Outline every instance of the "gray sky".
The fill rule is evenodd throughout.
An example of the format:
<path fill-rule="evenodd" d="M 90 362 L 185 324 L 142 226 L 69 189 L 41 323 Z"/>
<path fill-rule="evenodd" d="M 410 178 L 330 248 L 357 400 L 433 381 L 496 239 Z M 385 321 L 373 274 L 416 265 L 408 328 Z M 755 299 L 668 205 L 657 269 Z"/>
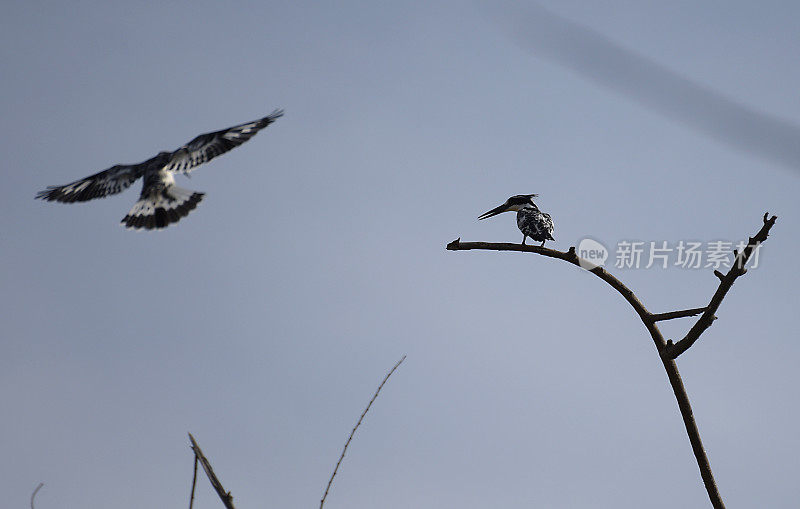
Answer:
<path fill-rule="evenodd" d="M 521 236 L 510 213 L 479 223 L 475 217 L 517 193 L 540 193 L 539 206 L 554 217 L 558 250 L 589 236 L 613 247 L 620 241 L 737 241 L 758 231 L 765 210 L 780 216 L 757 267 L 737 282 L 718 314 L 720 320 L 678 361 L 722 495 L 730 507 L 792 507 L 800 497 L 796 307 L 799 210 L 791 133 L 800 125 L 799 6 L 790 2 L 541 2 L 546 9 L 440 2 L 414 4 L 261 2 L 248 5 L 196 2 L 146 6 L 109 2 L 8 4 L 0 21 L 1 146 L 6 162 L 0 187 L 3 335 L 0 362 L 0 484 L 9 507 L 23 507 L 39 481 L 38 509 L 185 507 L 193 467 L 186 432 L 192 431 L 239 508 L 315 507 L 348 433 L 385 372 L 405 353 L 409 357 L 390 380 L 352 444 L 325 507 L 554 507 L 706 507 L 708 503 L 672 393 L 651 341 L 632 309 L 603 282 L 565 263 L 520 253 L 445 252 L 452 239 L 519 242 Z M 118 196 L 71 206 L 32 200 L 47 185 L 64 184 L 119 163 L 138 162 L 200 134 L 263 116 L 279 106 L 287 115 L 245 145 L 199 169 L 179 186 L 208 193 L 198 211 L 161 233 L 132 233 L 117 225 L 138 197 L 139 185 Z M 635 57 L 639 70 L 653 69 L 780 126 L 772 154 L 723 135 L 753 128 L 744 117 L 704 124 L 692 121 L 705 96 L 673 92 L 614 65 L 587 65 L 586 46 L 510 28 L 508 16 L 533 28 L 548 14 Z M 671 268 L 612 269 L 655 312 L 705 305 L 717 286 L 712 271 Z M 195 507 L 220 507 L 216 496 L 203 478 Z M 692 320 L 663 324 L 666 337 L 680 338 Z"/>

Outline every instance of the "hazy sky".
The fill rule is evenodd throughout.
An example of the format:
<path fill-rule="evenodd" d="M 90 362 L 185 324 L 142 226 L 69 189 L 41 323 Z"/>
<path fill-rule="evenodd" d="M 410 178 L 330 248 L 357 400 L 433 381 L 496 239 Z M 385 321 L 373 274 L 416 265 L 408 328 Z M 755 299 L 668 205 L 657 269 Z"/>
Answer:
<path fill-rule="evenodd" d="M 613 249 L 620 242 L 736 242 L 758 231 L 764 211 L 780 216 L 756 268 L 735 283 L 712 328 L 678 362 L 721 493 L 729 507 L 795 507 L 800 494 L 797 302 L 798 198 L 800 4 L 789 2 L 597 2 L 561 0 L 532 5 L 447 2 L 229 3 L 10 2 L 4 7 L 0 27 L 2 184 L 0 188 L 1 238 L 0 483 L 8 507 L 23 507 L 41 480 L 36 509 L 186 507 L 193 464 L 186 431 L 193 432 L 239 509 L 316 507 L 348 433 L 387 370 L 405 353 L 409 356 L 384 389 L 352 443 L 326 503 L 328 508 L 708 507 L 708 501 L 667 379 L 648 334 L 625 301 L 597 278 L 562 262 L 522 253 L 446 252 L 450 240 L 521 241 L 511 213 L 478 223 L 476 217 L 517 193 L 539 193 L 538 205 L 555 218 L 554 248 L 565 250 L 588 236 Z M 177 185 L 208 194 L 196 212 L 163 232 L 133 233 L 117 224 L 138 198 L 139 184 L 122 194 L 82 205 L 35 202 L 36 191 L 178 147 L 196 135 L 260 117 L 280 106 L 287 114 L 243 146 L 203 167 Z M 608 263 L 654 313 L 706 305 L 718 283 L 709 267 L 615 269 L 613 252 Z M 221 507 L 205 478 L 200 478 L 195 508 Z M 663 324 L 666 337 L 679 340 L 694 321 L 687 319 Z"/>

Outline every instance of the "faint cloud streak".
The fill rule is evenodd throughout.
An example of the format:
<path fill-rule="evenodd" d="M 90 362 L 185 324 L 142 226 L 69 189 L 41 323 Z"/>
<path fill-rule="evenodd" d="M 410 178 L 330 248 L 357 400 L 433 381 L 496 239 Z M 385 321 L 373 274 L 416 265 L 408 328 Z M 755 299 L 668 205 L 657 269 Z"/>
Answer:
<path fill-rule="evenodd" d="M 559 16 L 536 4 L 521 5 L 503 2 L 495 10 L 494 15 L 522 47 L 570 68 L 584 76 L 653 110 L 703 132 L 735 148 L 749 152 L 790 167 L 796 171 L 800 169 L 800 126 L 783 119 L 764 113 L 731 99 L 708 87 L 693 81 L 635 52 L 625 48 L 598 32 Z"/>

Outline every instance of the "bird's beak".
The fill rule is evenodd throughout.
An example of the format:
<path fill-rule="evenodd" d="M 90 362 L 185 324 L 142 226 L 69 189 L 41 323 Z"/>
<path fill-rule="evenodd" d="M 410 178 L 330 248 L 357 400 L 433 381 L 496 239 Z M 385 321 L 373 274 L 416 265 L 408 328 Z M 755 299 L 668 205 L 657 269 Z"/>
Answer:
<path fill-rule="evenodd" d="M 508 204 L 504 203 L 504 204 L 497 207 L 485 213 L 478 217 L 479 220 L 485 219 L 499 214 L 508 211 Z"/>

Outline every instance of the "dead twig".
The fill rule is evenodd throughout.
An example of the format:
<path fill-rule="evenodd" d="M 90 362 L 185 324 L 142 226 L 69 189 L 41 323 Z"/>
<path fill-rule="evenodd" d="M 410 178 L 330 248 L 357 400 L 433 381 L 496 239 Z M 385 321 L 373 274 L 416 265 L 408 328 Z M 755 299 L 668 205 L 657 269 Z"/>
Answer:
<path fill-rule="evenodd" d="M 696 323 L 689 331 L 686 336 L 664 352 L 670 359 L 675 359 L 693 345 L 704 331 L 711 326 L 715 318 L 715 313 L 726 295 L 738 277 L 746 273 L 745 265 L 754 251 L 766 240 L 771 229 L 775 223 L 777 216 L 768 217 L 768 212 L 763 215 L 763 226 L 755 236 L 750 238 L 747 245 L 742 252 L 735 252 L 734 262 L 727 274 L 723 275 L 715 270 L 715 274 L 720 280 L 718 288 L 706 309 Z"/>
<path fill-rule="evenodd" d="M 696 308 L 684 310 L 663 313 L 653 314 L 651 316 L 651 320 L 655 322 L 673 319 L 686 317 L 695 316 L 705 311 L 707 309 L 705 308 Z"/>
<path fill-rule="evenodd" d="M 226 491 L 215 474 L 207 458 L 203 455 L 202 451 L 197 443 L 191 433 L 188 433 L 195 456 L 202 466 L 211 484 L 227 509 L 235 509 L 232 500 L 233 498 L 230 492 Z"/>
<path fill-rule="evenodd" d="M 194 460 L 193 477 L 190 496 L 190 500 L 189 509 L 193 509 L 193 504 L 196 484 L 197 476 L 198 458 L 196 454 L 194 456 Z"/>
<path fill-rule="evenodd" d="M 39 491 L 44 485 L 45 484 L 40 482 L 33 492 L 30 499 L 30 503 L 31 509 L 35 509 L 34 504 L 34 500 L 36 496 Z"/>
<path fill-rule="evenodd" d="M 706 489 L 712 505 L 718 509 L 725 507 L 714 479 L 710 464 L 702 443 L 687 394 L 674 359 L 691 346 L 716 318 L 714 314 L 725 295 L 737 278 L 746 272 L 745 265 L 754 250 L 766 239 L 769 232 L 777 217 L 764 214 L 763 227 L 754 237 L 750 238 L 747 247 L 740 253 L 736 253 L 734 263 L 727 275 L 714 271 L 721 281 L 719 287 L 707 307 L 659 314 L 651 314 L 631 290 L 601 266 L 596 266 L 588 271 L 600 278 L 621 294 L 637 313 L 653 339 L 677 401 L 682 418 Z M 479 249 L 484 250 L 530 252 L 553 258 L 557 258 L 577 266 L 592 267 L 590 263 L 579 258 L 574 247 L 565 252 L 538 246 L 505 243 L 461 242 L 460 238 L 448 244 L 446 248 L 453 251 Z M 695 315 L 701 312 L 701 317 L 684 339 L 674 344 L 665 340 L 655 322 L 662 320 Z"/>
<path fill-rule="evenodd" d="M 352 430 L 344 446 L 341 454 L 336 464 L 333 472 L 328 482 L 323 496 L 320 502 L 320 509 L 322 509 L 325 501 L 327 497 L 333 481 L 340 465 L 344 458 L 348 447 L 353 437 L 373 403 L 377 398 L 381 390 L 389 378 L 405 359 L 405 354 L 391 369 L 380 384 Z"/>

